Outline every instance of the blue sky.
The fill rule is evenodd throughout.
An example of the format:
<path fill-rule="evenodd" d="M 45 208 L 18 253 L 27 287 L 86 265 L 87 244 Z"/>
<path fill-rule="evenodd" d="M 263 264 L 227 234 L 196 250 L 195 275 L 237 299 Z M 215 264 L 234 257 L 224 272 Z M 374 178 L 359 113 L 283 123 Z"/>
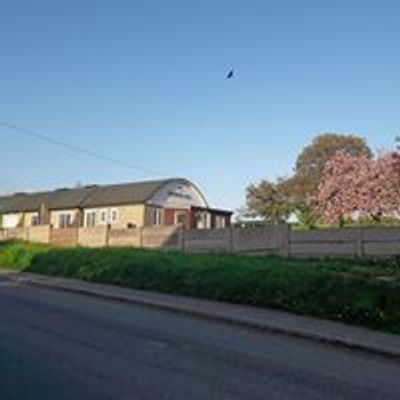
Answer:
<path fill-rule="evenodd" d="M 168 176 L 182 176 L 193 180 L 201 186 L 213 205 L 235 209 L 243 204 L 245 188 L 249 183 L 290 173 L 297 154 L 315 135 L 325 131 L 358 134 L 366 138 L 373 149 L 394 147 L 394 137 L 400 133 L 400 3 L 395 1 L 315 0 L 145 0 L 141 1 L 101 0 L 1 0 L 0 8 L 0 119 L 109 156 L 161 172 Z M 64 187 L 81 183 L 104 183 L 132 181 L 157 177 L 70 152 L 0 126 L 1 148 L 0 192 Z M 231 67 L 236 70 L 235 80 L 224 80 L 225 75 Z"/>

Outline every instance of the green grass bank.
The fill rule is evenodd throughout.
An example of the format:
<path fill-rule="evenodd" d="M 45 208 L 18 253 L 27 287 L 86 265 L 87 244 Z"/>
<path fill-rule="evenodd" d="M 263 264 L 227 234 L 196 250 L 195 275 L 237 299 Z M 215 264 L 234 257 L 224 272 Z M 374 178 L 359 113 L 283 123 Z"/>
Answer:
<path fill-rule="evenodd" d="M 400 334 L 400 263 L 399 259 L 381 260 L 331 259 L 290 259 L 268 256 L 253 257 L 219 254 L 202 254 L 188 255 L 177 253 L 121 248 L 89 249 L 85 248 L 59 249 L 47 246 L 16 242 L 2 242 L 0 246 L 0 267 L 48 275 L 80 279 L 93 282 L 114 284 L 137 289 L 149 290 L 261 307 L 272 308 L 349 323 Z"/>

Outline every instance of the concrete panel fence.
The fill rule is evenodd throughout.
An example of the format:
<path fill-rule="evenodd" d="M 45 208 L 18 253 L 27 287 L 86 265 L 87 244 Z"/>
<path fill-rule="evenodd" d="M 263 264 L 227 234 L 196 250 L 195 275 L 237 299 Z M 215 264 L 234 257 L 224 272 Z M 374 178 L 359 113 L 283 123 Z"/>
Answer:
<path fill-rule="evenodd" d="M 231 230 L 228 228 L 223 229 L 205 230 L 191 230 L 183 231 L 183 250 L 188 253 L 195 252 L 231 252 L 233 247 Z"/>
<path fill-rule="evenodd" d="M 109 246 L 116 247 L 142 247 L 142 233 L 140 228 L 133 228 L 131 229 L 128 228 L 124 229 L 111 229 L 109 233 Z"/>
<path fill-rule="evenodd" d="M 266 255 L 268 254 L 286 256 L 289 254 L 289 247 L 290 229 L 289 225 L 269 225 L 271 226 L 266 226 L 250 228 L 230 228 L 232 233 L 232 251 L 235 253 L 240 253 L 258 255 Z"/>
<path fill-rule="evenodd" d="M 306 231 L 291 231 L 289 237 L 289 255 L 295 257 L 379 257 L 400 256 L 400 228 L 394 227 L 364 227 L 360 228 L 326 229 Z"/>
<path fill-rule="evenodd" d="M 27 229 L 21 228 L 15 228 L 11 229 L 7 229 L 3 230 L 2 237 L 3 240 L 28 240 Z"/>
<path fill-rule="evenodd" d="M 72 227 L 74 228 L 54 229 L 50 229 L 50 243 L 56 246 L 63 247 L 74 247 L 79 244 L 78 239 L 78 228 Z"/>
<path fill-rule="evenodd" d="M 77 228 L 55 229 L 48 225 L 25 228 L 5 229 L 0 231 L 0 241 L 16 239 L 42 243 L 50 243 L 56 246 L 72 247 L 76 246 L 93 247 L 124 247 L 147 248 L 180 251 L 188 253 L 205 252 L 221 252 L 254 255 L 272 254 L 288 257 L 377 257 L 400 256 L 400 228 L 359 228 L 327 229 L 304 231 L 291 230 L 289 225 L 266 226 L 247 228 L 231 227 L 222 229 L 204 230 L 186 230 L 179 226 L 114 229 L 107 226 L 90 228 Z"/>
<path fill-rule="evenodd" d="M 77 228 L 77 241 L 78 245 L 85 247 L 104 247 L 109 245 L 109 228 L 106 226 L 98 226 L 100 227 L 84 228 Z"/>
<path fill-rule="evenodd" d="M 141 228 L 141 247 L 146 248 L 150 248 L 155 249 L 159 248 L 167 250 L 183 250 L 183 237 L 185 233 L 182 227 L 178 226 L 162 226 L 158 227 L 147 227 Z"/>
<path fill-rule="evenodd" d="M 50 238 L 51 232 L 51 230 L 49 225 L 41 225 L 39 226 L 35 226 L 29 227 L 25 229 L 26 240 L 31 242 L 38 243 L 50 243 L 51 237 Z"/>

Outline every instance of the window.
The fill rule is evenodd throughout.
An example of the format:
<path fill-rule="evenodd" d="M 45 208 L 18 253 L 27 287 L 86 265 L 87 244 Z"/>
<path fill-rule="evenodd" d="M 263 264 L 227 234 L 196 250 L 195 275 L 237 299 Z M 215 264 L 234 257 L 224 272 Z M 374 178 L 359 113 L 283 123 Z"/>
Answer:
<path fill-rule="evenodd" d="M 100 213 L 100 221 L 102 224 L 106 224 L 107 222 L 107 210 L 102 210 Z"/>
<path fill-rule="evenodd" d="M 111 212 L 111 224 L 114 224 L 118 222 L 118 210 L 116 209 L 112 209 Z"/>
<path fill-rule="evenodd" d="M 210 218 L 210 214 L 204 211 L 199 211 L 195 214 L 196 222 L 196 228 L 199 229 L 205 229 L 209 228 L 210 224 L 209 223 Z"/>
<path fill-rule="evenodd" d="M 96 212 L 94 211 L 90 211 L 85 214 L 85 226 L 88 227 L 94 227 L 96 224 Z"/>
<path fill-rule="evenodd" d="M 72 218 L 71 214 L 60 214 L 58 220 L 58 227 L 61 228 L 67 228 L 72 226 Z"/>
<path fill-rule="evenodd" d="M 215 220 L 216 222 L 216 227 L 217 229 L 221 229 L 226 227 L 226 220 L 224 216 L 218 215 L 217 215 Z"/>
<path fill-rule="evenodd" d="M 37 215 L 33 215 L 31 218 L 31 226 L 35 226 L 39 225 L 40 221 L 39 220 L 39 216 Z"/>
<path fill-rule="evenodd" d="M 180 224 L 186 226 L 187 220 L 187 216 L 186 212 L 176 212 L 175 215 L 175 225 L 179 225 Z"/>
<path fill-rule="evenodd" d="M 162 210 L 160 209 L 154 209 L 153 212 L 153 225 L 161 225 L 162 223 Z"/>

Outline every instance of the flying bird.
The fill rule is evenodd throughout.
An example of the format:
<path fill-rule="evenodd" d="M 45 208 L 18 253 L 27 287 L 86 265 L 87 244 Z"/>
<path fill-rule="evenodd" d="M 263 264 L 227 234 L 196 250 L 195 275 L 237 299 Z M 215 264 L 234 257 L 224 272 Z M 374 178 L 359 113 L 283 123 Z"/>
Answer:
<path fill-rule="evenodd" d="M 226 79 L 232 79 L 234 76 L 234 71 L 232 68 L 228 73 L 226 77 Z"/>

